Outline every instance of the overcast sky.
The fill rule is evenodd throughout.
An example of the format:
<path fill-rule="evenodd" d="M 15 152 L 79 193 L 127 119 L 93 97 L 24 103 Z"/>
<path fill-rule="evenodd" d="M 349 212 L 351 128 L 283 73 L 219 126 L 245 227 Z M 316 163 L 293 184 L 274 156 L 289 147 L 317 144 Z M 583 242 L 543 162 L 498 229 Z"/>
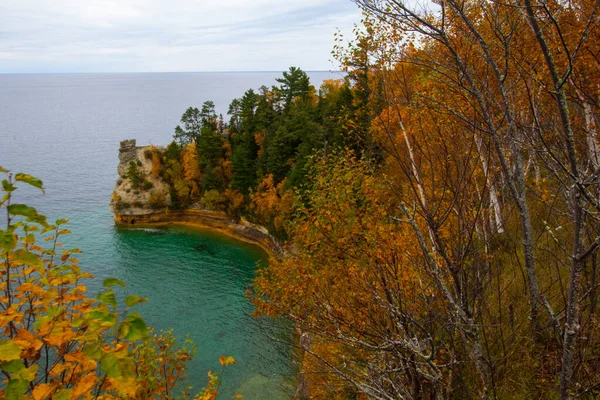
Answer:
<path fill-rule="evenodd" d="M 333 35 L 337 28 L 350 35 L 353 24 L 360 21 L 360 13 L 356 5 L 348 0 L 63 0 L 0 0 L 0 72 L 152 72 L 175 71 L 258 71 L 285 70 L 293 64 L 307 70 L 335 70 L 330 53 L 333 47 Z"/>

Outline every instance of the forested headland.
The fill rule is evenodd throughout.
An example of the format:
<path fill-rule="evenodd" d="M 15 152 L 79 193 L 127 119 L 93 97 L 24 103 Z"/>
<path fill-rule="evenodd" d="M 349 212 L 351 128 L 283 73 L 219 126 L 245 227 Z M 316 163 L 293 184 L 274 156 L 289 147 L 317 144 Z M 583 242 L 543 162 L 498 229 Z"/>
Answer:
<path fill-rule="evenodd" d="M 227 123 L 210 102 L 186 110 L 169 146 L 148 148 L 144 156 L 153 167 L 146 175 L 134 161 L 125 173 L 127 191 L 148 194 L 148 204 L 133 204 L 116 195 L 111 202 L 117 213 L 143 207 L 157 211 L 195 207 L 224 212 L 265 226 L 289 249 L 284 259 L 274 259 L 258 273 L 251 295 L 258 315 L 291 320 L 302 334 L 296 344 L 302 348 L 300 398 L 457 399 L 597 398 L 600 394 L 600 343 L 598 253 L 600 242 L 600 152 L 597 128 L 600 76 L 600 3 L 587 0 L 563 2 L 525 0 L 504 2 L 442 0 L 417 7 L 405 2 L 356 0 L 365 17 L 351 38 L 337 37 L 333 53 L 344 69 L 345 77 L 313 88 L 305 72 L 293 66 L 278 79 L 278 85 L 250 90 L 230 104 Z M 4 240 L 4 282 L 10 270 L 8 255 L 17 244 Z M 0 357 L 17 355 L 15 347 L 1 342 Z M 31 264 L 32 260 L 18 256 L 16 263 Z M 12 334 L 10 322 L 2 322 L 3 329 Z M 11 283 L 2 287 L 10 299 Z M 29 252 L 27 235 L 23 247 Z"/>

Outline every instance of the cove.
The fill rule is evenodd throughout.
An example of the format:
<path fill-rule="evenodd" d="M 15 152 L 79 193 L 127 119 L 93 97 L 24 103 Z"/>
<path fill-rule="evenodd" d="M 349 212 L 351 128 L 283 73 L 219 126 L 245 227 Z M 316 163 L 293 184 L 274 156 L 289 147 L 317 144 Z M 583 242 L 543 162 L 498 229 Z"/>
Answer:
<path fill-rule="evenodd" d="M 115 228 L 114 235 L 115 252 L 114 267 L 118 277 L 127 283 L 127 294 L 132 293 L 148 298 L 148 302 L 140 305 L 138 310 L 149 325 L 158 330 L 173 329 L 176 337 L 182 342 L 187 333 L 198 347 L 198 353 L 189 365 L 188 381 L 197 391 L 205 384 L 208 370 L 222 371 L 217 359 L 222 355 L 232 355 L 236 360 L 236 364 L 227 368 L 223 377 L 222 398 L 230 398 L 238 392 L 246 399 L 289 399 L 294 391 L 291 348 L 272 338 L 286 339 L 291 333 L 291 328 L 285 325 L 277 327 L 271 322 L 251 317 L 253 307 L 246 295 L 256 271 L 257 264 L 266 263 L 267 255 L 260 248 L 205 229 L 185 226 L 176 226 L 167 228 Z"/>

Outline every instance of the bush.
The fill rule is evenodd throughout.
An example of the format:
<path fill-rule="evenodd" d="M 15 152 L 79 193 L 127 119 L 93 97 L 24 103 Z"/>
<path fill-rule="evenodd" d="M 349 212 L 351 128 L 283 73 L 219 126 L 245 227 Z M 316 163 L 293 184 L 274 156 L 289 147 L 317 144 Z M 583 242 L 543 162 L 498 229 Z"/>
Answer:
<path fill-rule="evenodd" d="M 5 231 L 0 229 L 0 286 L 4 297 L 0 311 L 0 368 L 4 376 L 0 389 L 0 399 L 126 398 L 133 399 L 171 398 L 180 380 L 185 377 L 186 361 L 191 359 L 196 351 L 192 346 L 179 347 L 171 333 L 152 335 L 141 316 L 131 308 L 147 300 L 134 295 L 127 295 L 123 305 L 118 304 L 115 288 L 127 286 L 124 282 L 110 277 L 103 282 L 104 289 L 95 299 L 86 297 L 86 288 L 82 281 L 93 277 L 80 268 L 75 255 L 82 252 L 77 249 L 61 249 L 61 238 L 70 232 L 63 226 L 69 220 L 63 219 L 51 224 L 33 208 L 23 204 L 10 204 L 18 180 L 43 190 L 41 180 L 25 174 L 16 174 L 14 179 L 0 166 L 0 174 L 6 174 L 2 187 L 4 194 L 0 201 L 0 211 L 8 213 Z M 216 398 L 219 381 L 214 374 L 202 394 L 208 399 Z M 222 365 L 232 364 L 234 359 L 223 358 Z"/>
<path fill-rule="evenodd" d="M 127 173 L 127 177 L 131 180 L 133 189 L 137 189 L 144 180 L 144 177 L 142 171 L 140 171 L 139 167 L 142 163 L 138 159 L 136 164 L 134 161 L 130 161 Z"/>
<path fill-rule="evenodd" d="M 167 147 L 165 153 L 165 157 L 169 160 L 180 160 L 181 154 L 181 147 L 175 142 L 171 142 Z"/>
<path fill-rule="evenodd" d="M 152 159 L 153 154 L 154 152 L 150 149 L 145 149 L 144 151 L 144 155 L 145 159 L 149 160 Z"/>
<path fill-rule="evenodd" d="M 118 212 L 131 208 L 131 204 L 122 201 L 118 201 L 114 203 L 113 204 L 113 208 Z"/>
<path fill-rule="evenodd" d="M 144 181 L 143 185 L 142 183 L 142 189 L 145 191 L 147 191 L 154 187 L 153 186 L 152 182 L 148 181 Z"/>
<path fill-rule="evenodd" d="M 165 207 L 167 206 L 166 199 L 166 195 L 164 192 L 160 191 L 156 191 L 151 193 L 149 199 L 148 204 L 151 209 L 156 209 L 154 210 L 166 208 Z"/>
<path fill-rule="evenodd" d="M 214 189 L 207 191 L 200 201 L 203 207 L 210 210 L 217 211 L 223 211 L 225 207 L 226 201 L 227 203 L 227 198 L 216 190 Z"/>
<path fill-rule="evenodd" d="M 141 160 L 137 159 L 136 162 L 137 166 L 140 167 L 142 166 L 142 164 Z"/>

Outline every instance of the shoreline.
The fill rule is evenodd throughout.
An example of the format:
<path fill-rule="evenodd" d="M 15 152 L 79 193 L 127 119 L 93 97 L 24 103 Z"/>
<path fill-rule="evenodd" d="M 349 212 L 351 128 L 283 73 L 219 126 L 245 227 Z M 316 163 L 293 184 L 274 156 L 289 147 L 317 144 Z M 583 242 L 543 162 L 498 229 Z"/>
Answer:
<path fill-rule="evenodd" d="M 178 211 L 169 210 L 154 212 L 145 210 L 141 213 L 120 214 L 114 213 L 114 220 L 117 227 L 153 227 L 186 226 L 210 230 L 229 237 L 258 247 L 264 251 L 268 257 L 280 260 L 285 256 L 285 251 L 277 240 L 271 235 L 265 227 L 253 224 L 242 218 L 239 222 L 222 212 L 210 211 L 191 208 Z M 309 398 L 306 378 L 300 370 L 297 377 L 298 381 L 295 392 L 292 398 Z M 311 338 L 307 333 L 303 332 L 296 326 L 300 350 L 302 355 L 300 359 L 304 359 L 306 349 L 310 348 Z"/>
<path fill-rule="evenodd" d="M 191 208 L 177 211 L 172 210 L 125 214 L 114 214 L 114 221 L 117 227 L 153 227 L 186 226 L 200 228 L 214 231 L 240 241 L 259 247 L 270 257 L 280 259 L 286 254 L 280 243 L 272 236 L 268 232 L 266 228 L 251 223 L 242 218 L 239 222 L 222 212 L 211 211 Z"/>

